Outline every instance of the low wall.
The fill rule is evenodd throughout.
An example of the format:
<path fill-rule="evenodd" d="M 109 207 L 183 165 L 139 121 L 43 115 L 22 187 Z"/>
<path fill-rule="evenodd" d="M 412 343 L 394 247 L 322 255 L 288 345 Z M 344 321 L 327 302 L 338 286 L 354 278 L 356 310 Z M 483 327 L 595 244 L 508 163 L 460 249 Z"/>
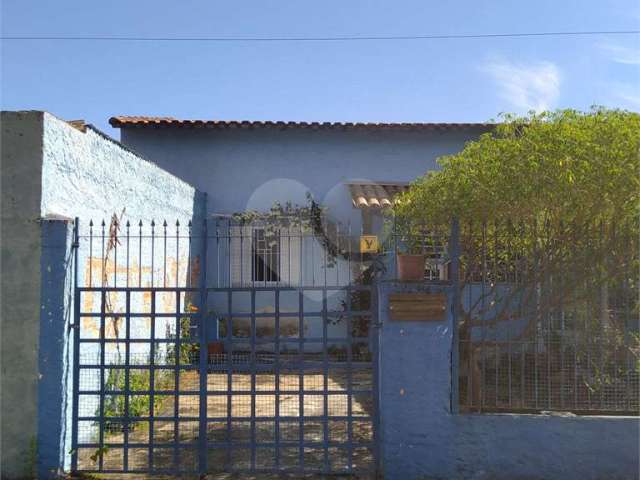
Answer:
<path fill-rule="evenodd" d="M 450 286 L 444 285 L 407 284 L 395 282 L 384 282 L 379 285 L 380 355 L 381 461 L 386 479 L 537 479 L 638 479 L 639 457 L 639 419 L 635 417 L 588 417 L 545 415 L 466 415 L 453 413 L 455 398 L 452 388 L 453 317 Z M 389 294 L 399 292 L 448 293 L 447 320 L 439 322 L 389 320 Z"/>

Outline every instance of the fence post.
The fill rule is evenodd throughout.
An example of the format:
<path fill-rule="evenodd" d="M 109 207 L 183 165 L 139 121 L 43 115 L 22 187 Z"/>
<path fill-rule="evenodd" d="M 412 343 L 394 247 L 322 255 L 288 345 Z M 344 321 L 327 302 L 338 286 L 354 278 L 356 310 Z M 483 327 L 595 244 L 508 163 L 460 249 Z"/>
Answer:
<path fill-rule="evenodd" d="M 79 306 L 78 291 L 74 288 L 77 283 L 77 220 L 73 225 L 71 219 L 43 219 L 41 235 L 42 241 L 40 260 L 40 273 L 41 277 L 40 296 L 39 339 L 37 354 L 39 376 L 38 383 L 37 437 L 33 439 L 33 458 L 29 460 L 38 463 L 29 466 L 29 470 L 36 467 L 38 479 L 58 478 L 59 473 L 64 469 L 68 449 L 66 433 L 68 380 L 67 376 L 70 333 L 73 329 L 73 341 L 76 342 L 78 331 L 78 315 L 74 314 L 71 320 L 71 308 L 78 312 Z M 72 428 L 77 440 L 77 425 L 75 421 Z M 71 407 L 77 411 L 77 398 Z M 72 287 L 75 305 L 71 305 Z M 77 383 L 77 373 L 72 380 Z M 78 355 L 75 347 L 74 358 Z"/>
<path fill-rule="evenodd" d="M 199 387 L 200 391 L 199 406 L 199 471 L 200 475 L 205 475 L 207 470 L 207 393 L 208 365 L 207 312 L 207 249 L 208 245 L 207 230 L 207 219 L 205 218 L 202 225 L 202 233 L 200 251 L 199 300 L 198 318 L 199 350 Z"/>
<path fill-rule="evenodd" d="M 78 367 L 80 358 L 79 353 L 79 333 L 80 329 L 78 324 L 80 317 L 80 299 L 78 270 L 79 252 L 79 219 L 77 216 L 74 221 L 73 240 L 73 269 L 73 316 L 70 327 L 73 328 L 73 343 L 72 352 L 73 356 L 72 365 L 72 397 L 71 401 L 72 405 L 71 464 L 71 471 L 77 470 L 78 464 L 78 454 L 77 450 L 78 438 L 78 424 L 77 420 L 79 412 L 79 397 L 78 393 L 79 387 L 79 371 Z"/>
<path fill-rule="evenodd" d="M 453 333 L 452 337 L 451 360 L 451 377 L 452 381 L 451 392 L 451 412 L 455 414 L 459 412 L 459 342 L 458 329 L 460 302 L 460 231 L 458 218 L 454 218 L 451 223 L 450 242 L 451 273 L 452 305 L 452 327 Z"/>

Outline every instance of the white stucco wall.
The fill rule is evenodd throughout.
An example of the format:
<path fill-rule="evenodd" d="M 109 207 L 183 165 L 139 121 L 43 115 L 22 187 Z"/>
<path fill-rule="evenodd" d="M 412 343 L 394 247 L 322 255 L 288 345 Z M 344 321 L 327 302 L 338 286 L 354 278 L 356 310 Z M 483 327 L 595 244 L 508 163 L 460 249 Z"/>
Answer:
<path fill-rule="evenodd" d="M 136 155 L 105 135 L 90 127 L 82 132 L 50 114 L 44 113 L 42 188 L 41 213 L 44 217 L 52 215 L 71 217 L 79 216 L 81 221 L 91 219 L 95 221 L 108 220 L 114 212 L 119 215 L 126 207 L 125 218 L 136 220 L 187 220 L 192 218 L 196 188 L 152 163 Z"/>

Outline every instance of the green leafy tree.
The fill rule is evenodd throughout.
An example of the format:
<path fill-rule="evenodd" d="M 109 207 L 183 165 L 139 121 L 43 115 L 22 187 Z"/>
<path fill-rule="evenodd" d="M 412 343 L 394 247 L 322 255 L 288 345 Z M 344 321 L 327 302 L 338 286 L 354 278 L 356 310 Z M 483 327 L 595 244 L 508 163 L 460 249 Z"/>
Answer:
<path fill-rule="evenodd" d="M 432 172 L 417 180 L 395 208 L 396 215 L 446 226 L 453 215 L 463 221 L 500 221 L 516 219 L 528 222 L 532 220 L 571 223 L 584 223 L 596 219 L 615 220 L 619 223 L 635 222 L 638 216 L 640 203 L 640 114 L 624 111 L 596 108 L 586 113 L 570 110 L 533 114 L 525 117 L 505 116 L 492 132 L 483 134 L 477 141 L 469 142 L 460 153 L 439 158 L 441 170 Z"/>
<path fill-rule="evenodd" d="M 516 340 L 531 338 L 539 334 L 542 326 L 553 323 L 547 319 L 563 317 L 564 327 L 571 322 L 572 342 L 583 346 L 575 351 L 577 359 L 595 343 L 605 353 L 582 374 L 587 388 L 594 390 L 625 375 L 628 354 L 638 357 L 637 337 L 626 333 L 627 321 L 639 317 L 637 299 L 639 258 L 638 251 L 640 200 L 640 114 L 626 111 L 594 108 L 587 112 L 564 110 L 520 117 L 508 115 L 493 130 L 466 144 L 460 153 L 439 158 L 440 170 L 428 173 L 414 182 L 408 192 L 399 198 L 392 212 L 407 231 L 420 231 L 425 224 L 431 231 L 446 233 L 454 217 L 461 221 L 462 285 L 483 281 L 489 287 L 465 310 L 460 323 L 461 361 L 468 365 L 467 377 L 477 377 L 478 346 L 471 333 L 473 327 L 504 324 L 514 318 L 514 310 L 529 321 Z M 556 334 L 549 328 L 543 333 L 550 346 Z M 619 305 L 624 305 L 624 315 L 619 314 Z"/>

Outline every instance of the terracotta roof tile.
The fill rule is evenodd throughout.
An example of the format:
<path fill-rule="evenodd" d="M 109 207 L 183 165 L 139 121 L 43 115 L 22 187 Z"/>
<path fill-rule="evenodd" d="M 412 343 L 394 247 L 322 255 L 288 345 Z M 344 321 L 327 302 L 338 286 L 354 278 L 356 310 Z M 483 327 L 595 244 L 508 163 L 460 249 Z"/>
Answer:
<path fill-rule="evenodd" d="M 379 182 L 353 182 L 347 184 L 350 191 L 354 207 L 359 208 L 386 208 L 391 206 L 395 196 L 409 189 L 409 183 Z"/>
<path fill-rule="evenodd" d="M 274 128 L 278 129 L 293 128 L 305 128 L 317 130 L 338 129 L 399 129 L 416 130 L 414 129 L 441 131 L 449 130 L 488 129 L 492 128 L 495 124 L 487 123 L 404 123 L 332 122 L 258 121 L 216 120 L 182 120 L 171 117 L 125 116 L 114 116 L 109 119 L 109 123 L 116 128 L 138 128 L 142 127 L 153 128 L 179 127 L 184 128 L 216 128 L 220 129 L 243 128 Z"/>

